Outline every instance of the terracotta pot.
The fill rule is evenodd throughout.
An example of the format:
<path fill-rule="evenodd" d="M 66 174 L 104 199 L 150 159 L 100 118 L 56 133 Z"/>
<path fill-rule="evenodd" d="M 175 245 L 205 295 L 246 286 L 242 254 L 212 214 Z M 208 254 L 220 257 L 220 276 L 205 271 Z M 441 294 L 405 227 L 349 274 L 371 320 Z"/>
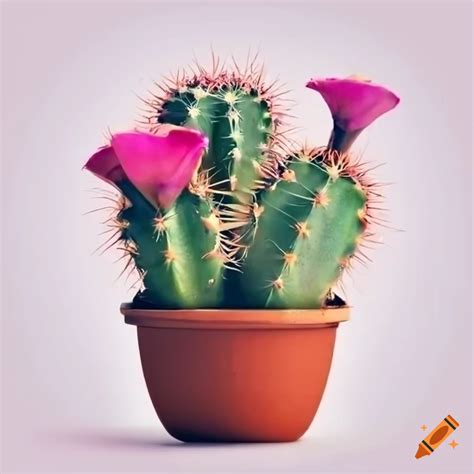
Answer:
<path fill-rule="evenodd" d="M 319 310 L 164 310 L 134 309 L 129 305 L 122 305 L 121 310 L 126 323 L 138 326 L 138 337 L 141 360 L 147 387 L 157 415 L 170 435 L 181 441 L 261 442 L 283 442 L 298 440 L 309 427 L 316 413 L 325 387 L 331 364 L 336 332 L 339 322 L 349 319 L 349 307 L 343 307 Z"/>

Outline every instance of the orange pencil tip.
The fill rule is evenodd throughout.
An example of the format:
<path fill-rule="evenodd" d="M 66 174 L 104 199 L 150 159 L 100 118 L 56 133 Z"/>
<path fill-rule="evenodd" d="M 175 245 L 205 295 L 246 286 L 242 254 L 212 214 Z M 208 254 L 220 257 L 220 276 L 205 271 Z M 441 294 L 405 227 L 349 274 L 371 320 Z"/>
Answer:
<path fill-rule="evenodd" d="M 415 458 L 418 459 L 424 456 L 429 454 L 428 450 L 421 444 L 420 444 L 417 451 L 415 455 Z"/>

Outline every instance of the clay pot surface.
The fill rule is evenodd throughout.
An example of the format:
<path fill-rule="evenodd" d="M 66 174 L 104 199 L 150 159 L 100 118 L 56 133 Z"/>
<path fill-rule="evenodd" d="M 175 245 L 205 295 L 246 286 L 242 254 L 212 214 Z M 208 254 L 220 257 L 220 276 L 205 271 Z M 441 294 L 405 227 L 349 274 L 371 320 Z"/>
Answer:
<path fill-rule="evenodd" d="M 310 426 L 321 401 L 331 364 L 338 323 L 349 319 L 349 307 L 343 307 L 314 310 L 164 310 L 134 309 L 125 303 L 121 308 L 126 323 L 136 325 L 142 366 L 148 390 L 158 417 L 170 435 L 181 441 L 248 442 L 287 442 L 299 439 Z"/>

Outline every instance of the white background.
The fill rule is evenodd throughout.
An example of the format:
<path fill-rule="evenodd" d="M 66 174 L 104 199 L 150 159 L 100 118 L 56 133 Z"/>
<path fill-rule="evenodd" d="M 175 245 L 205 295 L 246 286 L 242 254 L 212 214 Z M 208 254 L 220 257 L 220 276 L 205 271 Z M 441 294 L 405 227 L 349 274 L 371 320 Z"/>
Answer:
<path fill-rule="evenodd" d="M 2 384 L 3 471 L 52 472 L 82 471 L 243 472 L 471 472 L 472 410 L 472 327 L 470 310 L 471 258 L 471 227 L 470 4 L 455 2 L 256 4 L 100 2 L 65 3 L 11 2 L 2 4 L 2 241 L 3 247 Z M 99 183 L 80 169 L 88 157 L 101 144 L 108 127 L 115 131 L 131 128 L 140 104 L 135 94 L 144 96 L 154 80 L 191 62 L 194 54 L 206 64 L 211 46 L 221 54 L 245 58 L 248 48 L 259 49 L 271 79 L 279 75 L 293 91 L 301 139 L 324 145 L 331 129 L 330 115 L 318 94 L 303 87 L 311 76 L 362 74 L 391 87 L 402 98 L 398 108 L 380 119 L 357 143 L 367 160 L 387 164 L 375 172 L 381 180 L 395 183 L 386 189 L 391 224 L 405 232 L 383 231 L 384 244 L 373 253 L 374 263 L 355 272 L 355 281 L 347 279 L 348 297 L 354 308 L 351 321 L 340 326 L 330 380 L 314 424 L 301 442 L 281 445 L 184 445 L 173 440 L 162 429 L 150 403 L 142 377 L 134 328 L 124 325 L 117 306 L 134 296 L 123 279 L 114 282 L 121 269 L 115 253 L 90 256 L 101 240 L 100 214 L 82 215 L 100 204 L 89 190 Z M 414 460 L 423 422 L 431 428 L 449 413 L 461 423 L 453 437 L 460 445 L 454 450 L 445 443 L 430 457 Z"/>

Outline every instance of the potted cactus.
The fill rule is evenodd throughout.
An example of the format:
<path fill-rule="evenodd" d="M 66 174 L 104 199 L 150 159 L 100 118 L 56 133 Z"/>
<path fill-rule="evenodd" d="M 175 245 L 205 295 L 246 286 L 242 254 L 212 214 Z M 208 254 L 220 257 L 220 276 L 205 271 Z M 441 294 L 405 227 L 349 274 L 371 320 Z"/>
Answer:
<path fill-rule="evenodd" d="M 332 290 L 357 254 L 359 244 L 370 234 L 373 203 L 379 196 L 378 184 L 368 181 L 365 170 L 349 152 L 349 147 L 361 131 L 382 114 L 395 107 L 399 99 L 387 89 L 360 78 L 310 80 L 306 86 L 319 92 L 328 104 L 335 123 L 327 146 L 317 148 L 295 147 L 285 137 L 286 111 L 279 100 L 280 93 L 264 83 L 262 71 L 251 64 L 245 71 L 237 67 L 229 71 L 215 62 L 211 72 L 200 67 L 197 73 L 180 76 L 159 86 L 162 93 L 148 101 L 150 112 L 143 127 L 126 133 L 117 133 L 87 161 L 85 168 L 117 189 L 119 206 L 111 224 L 116 227 L 117 241 L 140 276 L 142 287 L 132 302 L 120 306 L 126 323 L 137 326 L 141 360 L 148 391 L 160 420 L 171 436 L 184 441 L 293 441 L 302 436 L 314 418 L 327 381 L 338 324 L 349 318 L 349 308 Z"/>

